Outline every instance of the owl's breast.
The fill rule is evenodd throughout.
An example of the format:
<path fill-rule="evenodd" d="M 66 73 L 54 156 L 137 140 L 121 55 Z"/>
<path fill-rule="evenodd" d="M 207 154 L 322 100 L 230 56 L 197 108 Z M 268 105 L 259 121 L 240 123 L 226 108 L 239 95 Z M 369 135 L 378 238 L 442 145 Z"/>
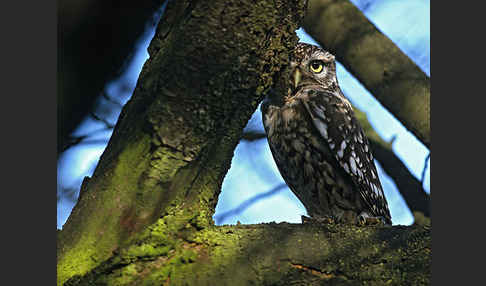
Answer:
<path fill-rule="evenodd" d="M 276 163 L 284 179 L 291 189 L 295 190 L 309 181 L 315 181 L 314 178 L 320 176 L 322 162 L 331 159 L 332 156 L 326 142 L 322 141 L 321 137 L 316 134 L 302 103 L 297 101 L 293 104 L 287 104 L 281 107 L 269 106 L 263 116 L 263 120 L 270 148 Z"/>
<path fill-rule="evenodd" d="M 271 106 L 269 107 L 263 117 L 264 126 L 266 131 L 269 142 L 272 146 L 284 148 L 287 151 L 292 144 L 292 141 L 299 141 L 302 134 L 297 133 L 305 132 L 304 128 L 305 122 L 303 115 L 305 116 L 303 108 L 298 102 L 293 104 L 287 104 L 281 107 Z M 300 126 L 302 130 L 298 131 Z"/>
<path fill-rule="evenodd" d="M 310 215 L 338 214 L 343 207 L 351 209 L 356 199 L 357 192 L 352 191 L 353 187 L 346 179 L 344 172 L 339 168 L 326 140 L 325 141 L 313 124 L 309 114 L 305 111 L 305 106 L 299 99 L 292 104 L 286 104 L 280 107 L 271 105 L 264 107 L 263 120 L 267 135 L 269 145 L 276 164 L 284 180 L 297 197 L 302 201 Z"/>
<path fill-rule="evenodd" d="M 266 109 L 263 115 L 263 121 L 269 143 L 272 149 L 272 152 L 282 152 L 288 155 L 304 154 L 306 150 L 306 145 L 310 145 L 314 148 L 324 151 L 322 147 L 323 143 L 320 137 L 315 134 L 314 128 L 310 122 L 304 106 L 299 100 L 295 100 L 280 107 L 271 105 Z"/>

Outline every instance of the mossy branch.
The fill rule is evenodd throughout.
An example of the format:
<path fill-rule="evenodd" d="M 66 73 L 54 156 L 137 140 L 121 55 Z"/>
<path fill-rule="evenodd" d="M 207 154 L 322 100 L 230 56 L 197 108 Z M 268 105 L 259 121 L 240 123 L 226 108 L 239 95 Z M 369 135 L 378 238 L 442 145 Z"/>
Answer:
<path fill-rule="evenodd" d="M 337 60 L 341 62 L 374 96 L 388 110 L 426 146 L 430 149 L 430 78 L 387 37 L 382 33 L 365 17 L 361 11 L 348 0 L 309 0 L 309 3 L 303 26 L 305 30 L 321 45 L 336 55 Z"/>
<path fill-rule="evenodd" d="M 149 48 L 150 58 L 145 64 L 131 100 L 123 108 L 110 140 L 92 177 L 84 181 L 79 199 L 62 231 L 58 232 L 58 285 L 245 285 L 249 283 L 279 285 L 312 285 L 326 281 L 356 284 L 370 283 L 374 285 L 412 281 L 418 284 L 429 282 L 430 252 L 430 230 L 426 227 L 359 227 L 338 225 L 289 224 L 215 227 L 212 218 L 223 178 L 229 168 L 234 149 L 248 120 L 282 68 L 288 63 L 288 53 L 298 40 L 295 33 L 306 8 L 306 1 L 268 1 L 234 0 L 197 1 L 170 1 Z"/>
<path fill-rule="evenodd" d="M 131 246 L 121 250 L 114 256 L 84 276 L 76 276 L 67 282 L 65 286 L 96 285 L 233 285 L 372 285 L 430 285 L 431 247 L 430 228 L 426 226 L 362 227 L 347 225 L 321 224 L 287 224 L 289 223 L 212 227 L 196 232 L 187 231 L 193 226 L 179 224 L 180 229 L 172 227 L 167 220 L 161 219 L 136 239 Z"/>
<path fill-rule="evenodd" d="M 282 67 L 288 63 L 289 52 L 298 40 L 295 32 L 304 14 L 306 1 L 261 1 L 256 3 L 250 0 L 216 1 L 182 1 L 169 2 L 148 50 L 150 57 L 144 65 L 132 97 L 124 107 L 105 151 L 101 157 L 92 178 L 84 181 L 79 200 L 58 237 L 58 286 L 74 275 L 83 275 L 130 243 L 136 235 L 158 219 L 176 213 L 176 220 L 203 229 L 213 225 L 212 217 L 224 176 L 229 168 L 234 150 L 244 127 Z"/>

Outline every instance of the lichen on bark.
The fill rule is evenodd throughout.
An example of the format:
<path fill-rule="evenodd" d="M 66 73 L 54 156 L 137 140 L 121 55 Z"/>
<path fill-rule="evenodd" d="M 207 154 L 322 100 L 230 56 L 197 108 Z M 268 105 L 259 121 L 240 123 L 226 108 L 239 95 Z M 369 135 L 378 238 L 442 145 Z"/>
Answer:
<path fill-rule="evenodd" d="M 58 285 L 289 285 L 313 285 L 342 282 L 351 285 L 364 284 L 377 285 L 389 283 L 401 286 L 405 280 L 420 283 L 428 280 L 430 261 L 430 229 L 422 226 L 400 227 L 373 227 L 361 228 L 347 225 L 281 224 L 215 227 L 212 218 L 224 176 L 229 168 L 234 149 L 248 120 L 282 68 L 288 63 L 288 54 L 298 40 L 295 33 L 304 14 L 306 0 L 285 1 L 220 0 L 212 1 L 170 1 L 149 47 L 150 57 L 145 64 L 132 97 L 123 109 L 108 145 L 91 179 L 85 181 L 80 198 L 62 231 L 58 233 Z"/>
<path fill-rule="evenodd" d="M 73 276 L 85 274 L 131 243 L 135 236 L 160 217 L 165 218 L 177 209 L 178 219 L 202 229 L 213 225 L 212 217 L 223 178 L 230 165 L 233 152 L 243 128 L 265 93 L 273 84 L 273 79 L 288 61 L 288 53 L 298 40 L 295 32 L 304 13 L 306 1 L 224 1 L 170 1 L 149 48 L 150 57 L 145 64 L 132 97 L 122 110 L 110 141 L 97 166 L 92 178 L 87 180 L 79 200 L 58 237 L 58 286 Z M 130 272 L 135 269 L 131 266 L 125 270 Z"/>
<path fill-rule="evenodd" d="M 292 224 L 288 223 L 210 227 L 197 231 L 190 231 L 194 226 L 180 220 L 174 221 L 180 214 L 176 214 L 159 220 L 134 240 L 132 245 L 117 254 L 83 277 L 75 277 L 67 282 L 66 285 L 254 285 L 341 285 L 428 285 L 430 278 L 430 228 L 425 226 L 359 227 L 350 225 Z"/>

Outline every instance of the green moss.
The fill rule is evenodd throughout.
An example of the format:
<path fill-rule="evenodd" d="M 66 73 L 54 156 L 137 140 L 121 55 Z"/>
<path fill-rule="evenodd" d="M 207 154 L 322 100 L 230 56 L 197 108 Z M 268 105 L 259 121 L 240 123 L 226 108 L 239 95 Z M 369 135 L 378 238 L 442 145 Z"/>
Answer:
<path fill-rule="evenodd" d="M 150 163 L 150 168 L 147 173 L 147 178 L 143 183 L 148 187 L 154 187 L 160 183 L 170 182 L 181 168 L 186 166 L 188 163 L 181 152 L 175 152 L 166 147 L 158 147 L 152 155 Z"/>
<path fill-rule="evenodd" d="M 133 168 L 133 162 L 137 162 L 139 166 L 143 166 L 146 162 L 141 154 L 145 153 L 148 147 L 147 136 L 127 146 L 119 155 L 119 159 L 114 166 L 112 179 L 108 181 L 103 178 L 93 178 L 90 182 L 90 191 L 84 194 L 72 212 L 77 212 L 84 208 L 89 208 L 89 217 L 83 217 L 71 218 L 60 233 L 59 238 L 61 247 L 58 253 L 58 285 L 75 274 L 83 274 L 94 267 L 100 262 L 106 259 L 111 253 L 112 247 L 119 244 L 119 234 L 130 230 L 116 222 L 123 215 L 121 206 L 130 202 L 134 193 L 128 190 L 131 180 L 136 182 L 141 170 Z M 85 233 L 81 240 L 80 235 L 81 229 Z M 73 240 L 65 235 L 75 236 Z M 100 237 L 104 238 L 101 242 Z"/>
<path fill-rule="evenodd" d="M 81 275 L 96 267 L 84 281 L 97 281 L 103 284 L 120 285 L 132 283 L 144 275 L 162 283 L 166 278 L 183 279 L 187 269 L 198 267 L 192 262 L 202 259 L 222 259 L 217 263 L 223 266 L 227 257 L 238 253 L 238 236 L 214 232 L 212 217 L 224 175 L 229 168 L 233 151 L 237 144 L 242 130 L 264 95 L 273 85 L 273 78 L 288 61 L 288 49 L 298 41 L 295 32 L 299 21 L 293 13 L 303 16 L 303 2 L 271 1 L 234 5 L 224 2 L 179 1 L 169 3 L 167 9 L 168 17 L 150 47 L 151 57 L 144 67 L 134 95 L 124 109 L 108 149 L 102 157 L 86 194 L 86 200 L 80 203 L 75 225 L 60 238 L 62 248 L 58 263 L 58 284 L 72 276 Z M 204 251 L 208 245 L 215 246 L 210 256 L 204 258 Z M 216 246 L 223 244 L 235 247 L 234 253 Z M 102 273 L 113 273 L 111 278 L 93 278 Z M 111 260 L 112 251 L 117 249 L 117 253 Z"/>
<path fill-rule="evenodd" d="M 426 284 L 430 278 L 426 271 L 430 265 L 430 238 L 430 231 L 423 227 L 363 228 L 343 225 L 329 226 L 315 225 L 267 224 L 248 226 L 235 226 L 213 227 L 193 232 L 189 239 L 181 238 L 177 232 L 168 231 L 167 221 L 160 219 L 145 235 L 158 234 L 159 240 L 153 237 L 141 236 L 134 244 L 140 246 L 148 243 L 155 248 L 170 244 L 172 248 L 167 254 L 151 256 L 154 252 L 152 247 L 139 248 L 148 251 L 123 251 L 92 276 L 98 278 L 78 280 L 77 285 L 162 285 L 169 282 L 173 285 L 241 285 L 257 284 L 286 285 L 290 278 L 301 280 L 306 285 L 315 285 L 304 282 L 307 276 L 313 281 L 326 281 L 332 284 L 336 281 L 346 281 L 361 285 L 401 285 L 409 283 L 416 285 Z"/>

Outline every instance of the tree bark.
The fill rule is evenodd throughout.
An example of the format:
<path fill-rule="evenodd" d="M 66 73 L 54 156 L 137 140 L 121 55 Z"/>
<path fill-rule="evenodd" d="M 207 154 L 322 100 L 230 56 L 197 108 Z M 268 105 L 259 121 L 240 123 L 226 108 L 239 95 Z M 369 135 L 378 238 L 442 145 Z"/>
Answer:
<path fill-rule="evenodd" d="M 74 275 L 84 274 L 112 255 L 113 251 L 128 244 L 133 236 L 160 217 L 174 216 L 197 229 L 202 229 L 213 225 L 212 217 L 223 178 L 229 168 L 234 149 L 245 125 L 282 67 L 288 63 L 289 50 L 299 41 L 295 33 L 305 12 L 305 1 L 262 1 L 242 0 L 222 1 L 170 1 L 149 48 L 150 59 L 145 63 L 131 100 L 123 108 L 109 143 L 96 168 L 92 178 L 83 182 L 79 199 L 63 229 L 58 236 L 58 285 Z"/>
<path fill-rule="evenodd" d="M 170 1 L 149 48 L 150 58 L 145 64 L 132 97 L 122 110 L 110 141 L 97 166 L 92 178 L 84 180 L 78 201 L 62 231 L 58 232 L 57 265 L 58 285 L 219 285 L 246 285 L 252 283 L 274 285 L 314 285 L 327 281 L 352 285 L 394 283 L 398 285 L 406 280 L 424 284 L 429 280 L 430 256 L 430 231 L 428 227 L 360 227 L 342 225 L 292 224 L 215 227 L 212 219 L 223 178 L 230 166 L 234 150 L 244 127 L 264 95 L 273 85 L 281 70 L 288 62 L 289 52 L 298 41 L 295 31 L 300 25 L 306 6 L 305 0 L 284 0 L 262 1 L 246 0 L 216 1 Z"/>
<path fill-rule="evenodd" d="M 374 96 L 388 110 L 426 146 L 430 148 L 430 78 L 388 38 L 382 33 L 365 17 L 361 11 L 348 0 L 309 0 L 309 6 L 304 21 L 304 29 L 323 47 L 335 55 L 337 60 L 343 64 Z"/>
<path fill-rule="evenodd" d="M 120 251 L 114 256 L 84 276 L 75 276 L 67 282 L 65 286 L 96 285 L 257 285 L 402 285 L 430 285 L 431 247 L 430 227 L 425 226 L 361 227 L 348 225 L 292 224 L 288 223 L 210 227 L 198 232 L 190 232 L 182 225 L 167 233 L 167 227 L 173 221 L 161 219 L 136 239 L 131 246 Z"/>

